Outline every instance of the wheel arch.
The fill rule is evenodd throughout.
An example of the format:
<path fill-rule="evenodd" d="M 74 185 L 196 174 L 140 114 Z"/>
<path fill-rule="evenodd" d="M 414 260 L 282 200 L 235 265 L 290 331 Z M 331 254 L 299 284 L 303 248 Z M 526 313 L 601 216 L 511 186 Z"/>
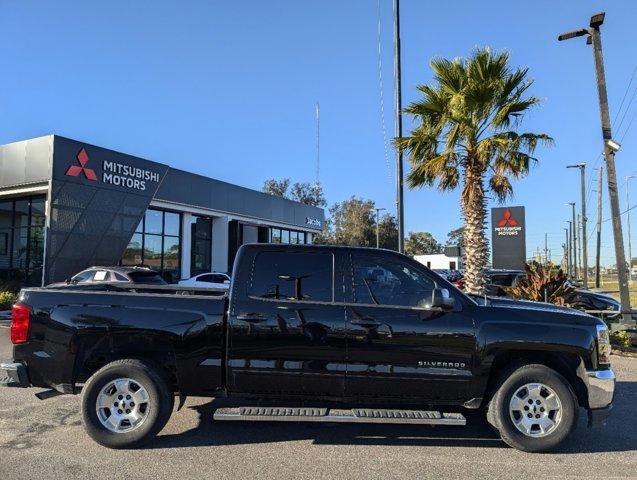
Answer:
<path fill-rule="evenodd" d="M 174 392 L 178 390 L 179 383 L 177 373 L 175 350 L 173 343 L 165 336 L 144 332 L 126 335 L 114 333 L 105 335 L 96 342 L 95 339 L 84 342 L 79 342 L 74 371 L 74 384 L 83 383 L 102 367 L 116 360 L 129 359 L 139 360 L 153 365 L 159 373 L 164 376 L 170 389 Z"/>
<path fill-rule="evenodd" d="M 495 355 L 490 369 L 485 396 L 485 402 L 488 404 L 495 392 L 501 380 L 502 374 L 512 366 L 516 364 L 521 365 L 534 363 L 544 365 L 554 370 L 560 374 L 568 381 L 574 392 L 580 406 L 588 409 L 588 398 L 586 386 L 582 380 L 576 373 L 583 363 L 583 359 L 575 353 L 526 350 L 520 350 L 504 350 L 498 351 Z"/>

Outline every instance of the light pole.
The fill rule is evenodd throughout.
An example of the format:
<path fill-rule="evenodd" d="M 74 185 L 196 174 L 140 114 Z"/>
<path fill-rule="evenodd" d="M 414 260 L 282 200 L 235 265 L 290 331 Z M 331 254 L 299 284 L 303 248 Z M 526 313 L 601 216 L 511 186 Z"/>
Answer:
<path fill-rule="evenodd" d="M 565 260 L 565 270 L 567 274 L 567 277 L 570 273 L 570 248 L 569 229 L 565 227 L 564 226 L 565 236 L 564 252 Z"/>
<path fill-rule="evenodd" d="M 617 180 L 614 155 L 621 147 L 612 137 L 602 50 L 600 27 L 604 23 L 605 13 L 601 12 L 594 15 L 590 18 L 589 27 L 565 33 L 558 36 L 558 40 L 561 41 L 581 36 L 587 36 L 587 44 L 592 44 L 594 57 L 603 140 L 603 145 L 607 174 L 607 178 L 616 258 L 621 304 L 624 323 L 633 324 L 631 313 L 631 308 L 628 284 L 628 276 L 625 268 L 626 262 L 617 187 Z"/>
<path fill-rule="evenodd" d="M 380 248 L 380 235 L 379 231 L 380 219 L 380 211 L 383 211 L 387 209 L 383 208 L 374 208 L 374 209 L 376 213 L 376 249 Z"/>
<path fill-rule="evenodd" d="M 628 261 L 629 269 L 628 271 L 629 283 L 632 283 L 632 252 L 631 231 L 630 212 L 629 189 L 629 180 L 636 178 L 635 174 L 634 175 L 626 176 L 626 203 L 627 215 L 628 253 Z"/>
<path fill-rule="evenodd" d="M 400 7 L 399 0 L 394 0 L 394 72 L 395 94 L 395 138 L 402 138 L 402 104 L 401 81 L 401 54 L 400 31 Z M 398 234 L 398 249 L 399 253 L 404 253 L 404 224 L 403 181 L 403 154 L 401 149 L 397 149 L 396 168 L 396 200 L 397 212 Z"/>
<path fill-rule="evenodd" d="M 571 222 L 572 230 L 571 228 L 572 253 L 574 280 L 577 280 L 578 274 L 579 274 L 578 269 L 577 250 L 577 238 L 578 224 L 576 220 L 576 215 L 575 202 L 571 202 L 567 203 L 572 207 L 572 224 Z"/>
<path fill-rule="evenodd" d="M 568 257 L 570 267 L 569 270 L 569 275 L 575 280 L 575 271 L 573 258 L 574 252 L 572 247 L 573 229 L 572 227 L 573 225 L 571 220 L 565 222 L 569 224 L 567 239 L 569 258 Z"/>
<path fill-rule="evenodd" d="M 581 255 L 581 259 L 583 266 L 583 280 L 584 288 L 588 288 L 588 267 L 587 244 L 587 233 L 586 198 L 585 171 L 586 163 L 580 163 L 575 165 L 569 165 L 565 168 L 578 168 L 580 172 L 581 194 L 581 207 L 582 229 L 581 240 L 582 246 Z"/>

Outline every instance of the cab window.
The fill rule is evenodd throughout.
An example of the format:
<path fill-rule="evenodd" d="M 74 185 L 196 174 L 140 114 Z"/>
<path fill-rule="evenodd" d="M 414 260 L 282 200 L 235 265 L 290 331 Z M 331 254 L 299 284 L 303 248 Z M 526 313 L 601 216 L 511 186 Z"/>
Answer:
<path fill-rule="evenodd" d="M 395 257 L 387 257 L 359 254 L 354 254 L 352 258 L 353 270 L 353 294 L 355 303 L 395 306 L 416 307 L 428 308 L 431 304 L 432 293 L 436 285 L 433 280 L 412 265 Z"/>
<path fill-rule="evenodd" d="M 330 302 L 333 298 L 333 255 L 329 252 L 266 252 L 258 252 L 253 266 L 252 279 L 249 289 L 249 295 L 262 298 L 286 300 L 321 301 Z"/>

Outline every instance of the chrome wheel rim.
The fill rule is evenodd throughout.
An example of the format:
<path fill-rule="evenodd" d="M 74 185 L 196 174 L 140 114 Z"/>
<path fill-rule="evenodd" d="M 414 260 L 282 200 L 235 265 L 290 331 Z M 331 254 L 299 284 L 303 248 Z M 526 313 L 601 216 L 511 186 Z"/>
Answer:
<path fill-rule="evenodd" d="M 118 378 L 107 383 L 101 390 L 97 397 L 96 410 L 99 421 L 108 430 L 115 433 L 123 433 L 132 431 L 140 427 L 148 416 L 150 405 L 149 396 L 145 387 L 138 381 L 128 378 Z"/>
<path fill-rule="evenodd" d="M 553 389 L 542 383 L 529 383 L 518 388 L 511 398 L 509 406 L 510 418 L 517 429 L 526 436 L 537 438 L 551 434 L 560 424 L 562 417 L 562 407 L 560 399 Z"/>

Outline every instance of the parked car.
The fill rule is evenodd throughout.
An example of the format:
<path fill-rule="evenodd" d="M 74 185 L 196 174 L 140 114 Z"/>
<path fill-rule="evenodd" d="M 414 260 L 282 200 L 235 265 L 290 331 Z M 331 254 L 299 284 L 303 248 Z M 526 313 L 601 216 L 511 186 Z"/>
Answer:
<path fill-rule="evenodd" d="M 13 309 L 10 332 L 14 360 L 0 366 L 1 384 L 18 387 L 33 386 L 52 389 L 39 395 L 45 397 L 60 393 L 81 394 L 82 416 L 86 432 L 97 442 L 111 448 L 137 447 L 150 441 L 167 424 L 177 394 L 182 405 L 186 396 L 226 397 L 225 404 L 214 411 L 216 421 L 289 421 L 466 425 L 465 411 L 483 408 L 490 423 L 510 446 L 529 452 L 549 451 L 562 445 L 576 426 L 580 407 L 587 409 L 590 425 L 603 423 L 611 410 L 615 380 L 610 364 L 609 332 L 603 321 L 573 309 L 538 303 L 505 299 L 471 298 L 413 259 L 392 251 L 333 246 L 246 244 L 237 251 L 230 291 L 223 295 L 184 296 L 176 293 L 180 287 L 163 286 L 158 293 L 145 293 L 154 287 L 130 286 L 130 291 L 56 288 L 25 288 Z"/>
<path fill-rule="evenodd" d="M 168 284 L 157 271 L 144 267 L 123 266 L 109 267 L 95 266 L 84 270 L 63 282 L 54 283 L 47 286 L 51 288 L 57 288 L 69 285 L 76 285 L 106 283 L 138 284 L 151 285 L 166 285 Z"/>
<path fill-rule="evenodd" d="M 181 280 L 177 284 L 181 286 L 205 288 L 215 288 L 228 289 L 231 283 L 230 278 L 226 273 L 210 272 L 196 275 L 189 279 Z"/>
<path fill-rule="evenodd" d="M 520 270 L 496 269 L 492 269 L 487 272 L 487 276 L 488 282 L 486 290 L 487 296 L 504 297 L 509 296 L 504 287 L 515 287 L 519 281 L 525 277 L 526 273 Z"/>

